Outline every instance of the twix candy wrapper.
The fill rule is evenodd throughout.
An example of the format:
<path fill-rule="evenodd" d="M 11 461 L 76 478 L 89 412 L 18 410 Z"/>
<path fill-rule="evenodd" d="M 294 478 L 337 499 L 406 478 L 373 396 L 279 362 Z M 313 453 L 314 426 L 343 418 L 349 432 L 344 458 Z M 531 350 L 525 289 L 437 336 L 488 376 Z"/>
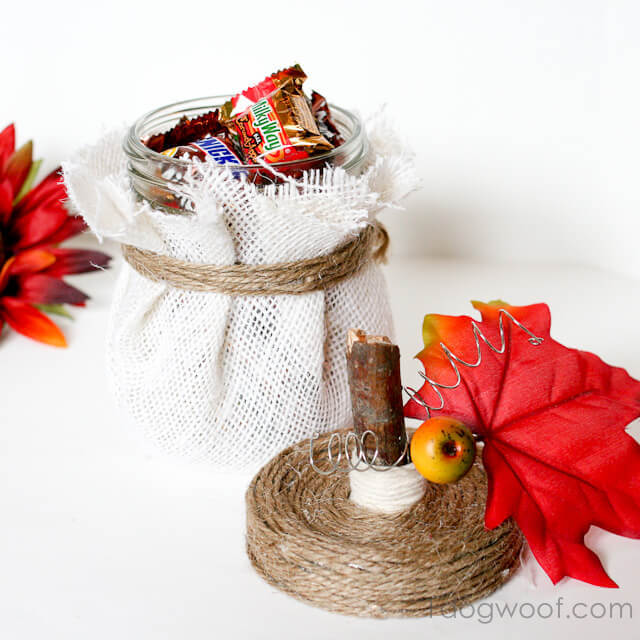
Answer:
<path fill-rule="evenodd" d="M 308 101 L 301 87 L 306 77 L 299 64 L 271 75 L 257 85 L 242 92 L 223 105 L 220 110 L 220 119 L 233 135 L 237 136 L 237 142 L 246 160 L 251 163 L 256 163 L 259 158 L 269 163 L 305 159 L 314 154 L 325 152 L 333 149 L 334 145 L 321 134 Z"/>

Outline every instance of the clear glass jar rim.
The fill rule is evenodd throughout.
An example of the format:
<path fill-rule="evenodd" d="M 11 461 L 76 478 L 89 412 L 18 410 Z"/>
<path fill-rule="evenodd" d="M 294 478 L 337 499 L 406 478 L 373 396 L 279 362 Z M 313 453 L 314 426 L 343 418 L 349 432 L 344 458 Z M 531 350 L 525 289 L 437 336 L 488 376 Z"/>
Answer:
<path fill-rule="evenodd" d="M 166 156 L 147 147 L 142 141 L 145 136 L 151 134 L 143 131 L 144 127 L 151 121 L 163 115 L 174 115 L 178 118 L 186 112 L 194 109 L 194 104 L 202 105 L 202 109 L 197 108 L 202 114 L 214 109 L 232 97 L 231 95 L 217 95 L 191 99 L 173 103 L 151 110 L 136 120 L 130 128 L 124 144 L 125 153 L 140 160 L 159 161 L 181 167 L 189 166 L 191 160 Z M 342 156 L 354 149 L 361 143 L 360 139 L 363 130 L 361 118 L 354 113 L 333 104 L 328 104 L 331 109 L 350 122 L 352 126 L 349 138 L 341 145 L 328 152 L 300 160 L 272 163 L 268 166 L 280 169 L 291 169 L 308 164 L 311 158 L 315 162 L 330 161 L 337 156 Z M 256 170 L 257 164 L 233 165 L 234 169 L 241 169 Z"/>

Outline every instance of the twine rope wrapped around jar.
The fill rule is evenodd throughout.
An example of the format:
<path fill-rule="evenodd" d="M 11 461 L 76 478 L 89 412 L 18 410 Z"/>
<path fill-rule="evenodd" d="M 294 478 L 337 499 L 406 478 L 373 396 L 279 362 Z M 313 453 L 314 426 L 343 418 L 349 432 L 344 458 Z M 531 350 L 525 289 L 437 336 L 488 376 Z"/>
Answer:
<path fill-rule="evenodd" d="M 263 265 L 235 264 L 222 266 L 218 265 L 196 264 L 127 245 L 121 245 L 124 259 L 140 274 L 154 281 L 167 282 L 176 288 L 192 291 L 213 292 L 234 296 L 293 294 L 298 295 L 330 287 L 357 273 L 370 259 L 384 263 L 389 243 L 388 233 L 381 223 L 377 222 L 367 227 L 354 239 L 338 247 L 329 254 L 303 260 Z"/>

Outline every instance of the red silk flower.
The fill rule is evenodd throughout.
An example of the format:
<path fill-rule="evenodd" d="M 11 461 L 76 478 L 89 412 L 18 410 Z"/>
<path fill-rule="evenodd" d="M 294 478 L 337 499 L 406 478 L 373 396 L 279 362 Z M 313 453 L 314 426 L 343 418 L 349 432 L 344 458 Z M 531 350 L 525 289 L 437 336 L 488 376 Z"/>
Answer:
<path fill-rule="evenodd" d="M 453 390 L 441 389 L 445 405 L 439 412 L 462 420 L 484 441 L 483 462 L 489 479 L 485 523 L 489 529 L 497 526 L 512 516 L 528 541 L 534 556 L 555 584 L 566 575 L 598 586 L 617 587 L 605 572 L 597 556 L 584 545 L 584 537 L 591 524 L 627 537 L 640 538 L 640 447 L 624 428 L 640 415 L 640 383 L 629 376 L 625 370 L 609 366 L 593 354 L 563 346 L 550 337 L 550 311 L 544 303 L 515 308 L 500 302 L 473 304 L 483 318 L 477 325 L 492 345 L 500 347 L 499 310 L 504 309 L 543 341 L 538 347 L 530 344 L 527 334 L 504 316 L 505 353 L 497 354 L 481 341 L 482 363 L 476 368 L 459 365 L 462 383 Z M 457 378 L 440 342 L 465 362 L 476 362 L 478 353 L 470 317 L 427 315 L 423 327 L 425 348 L 418 355 L 429 378 L 443 384 L 454 384 Z M 405 405 L 405 416 L 426 420 L 426 409 L 414 398 Z M 427 382 L 418 393 L 430 405 L 440 405 L 439 399 Z"/>
<path fill-rule="evenodd" d="M 61 330 L 41 311 L 66 315 L 63 304 L 83 306 L 89 296 L 62 280 L 62 275 L 82 273 L 107 266 L 111 258 L 102 252 L 60 248 L 58 244 L 86 229 L 82 218 L 68 214 L 64 204 L 66 193 L 57 168 L 32 189 L 41 162 L 32 160 L 32 143 L 28 142 L 19 149 L 15 150 L 15 128 L 10 124 L 0 134 L 0 332 L 5 323 L 18 332 L 33 339 L 55 346 L 67 346 Z"/>

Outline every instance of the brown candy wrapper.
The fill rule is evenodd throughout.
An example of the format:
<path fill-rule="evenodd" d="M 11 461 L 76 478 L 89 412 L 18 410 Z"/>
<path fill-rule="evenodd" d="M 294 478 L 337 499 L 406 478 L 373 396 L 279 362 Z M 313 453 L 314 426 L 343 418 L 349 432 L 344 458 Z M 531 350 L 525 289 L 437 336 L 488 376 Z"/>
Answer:
<path fill-rule="evenodd" d="M 338 128 L 333 120 L 329 106 L 325 98 L 316 91 L 312 91 L 311 100 L 311 111 L 317 123 L 319 129 L 323 136 L 335 147 L 342 145 L 344 143 L 344 139 Z"/>
<path fill-rule="evenodd" d="M 149 148 L 160 153 L 170 149 L 188 145 L 211 136 L 219 138 L 237 154 L 234 141 L 228 130 L 220 121 L 220 114 L 218 109 L 192 119 L 183 116 L 177 124 L 169 131 L 151 136 L 144 143 Z"/>

